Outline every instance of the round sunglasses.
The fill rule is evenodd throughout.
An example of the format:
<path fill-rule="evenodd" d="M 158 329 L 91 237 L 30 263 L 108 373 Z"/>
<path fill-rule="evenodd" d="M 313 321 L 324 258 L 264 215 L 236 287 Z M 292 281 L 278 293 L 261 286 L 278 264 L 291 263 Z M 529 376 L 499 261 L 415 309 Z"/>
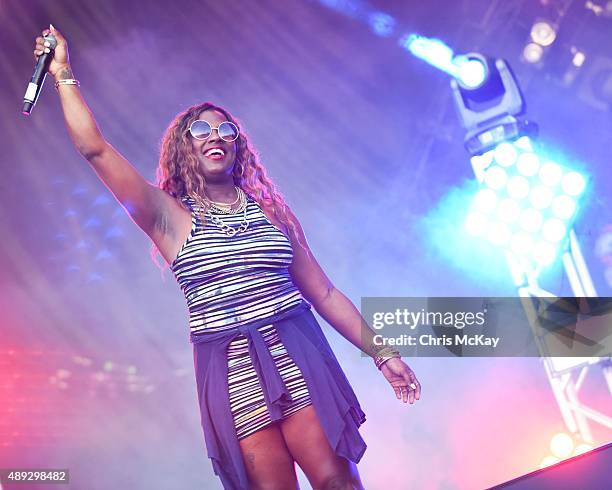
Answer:
<path fill-rule="evenodd" d="M 207 140 L 211 135 L 213 130 L 217 130 L 219 137 L 226 142 L 233 142 L 238 138 L 239 134 L 238 127 L 233 123 L 229 121 L 222 122 L 218 127 L 212 127 L 211 124 L 203 120 L 194 120 L 191 124 L 188 130 L 193 138 L 200 140 Z"/>

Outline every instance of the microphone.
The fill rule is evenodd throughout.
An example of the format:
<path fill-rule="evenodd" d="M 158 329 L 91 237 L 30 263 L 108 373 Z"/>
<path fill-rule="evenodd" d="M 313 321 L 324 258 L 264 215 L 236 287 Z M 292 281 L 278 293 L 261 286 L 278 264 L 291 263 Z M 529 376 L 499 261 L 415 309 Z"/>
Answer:
<path fill-rule="evenodd" d="M 32 78 L 28 85 L 24 98 L 22 113 L 26 116 L 30 114 L 37 100 L 43 85 L 49 65 L 54 55 L 54 50 L 57 45 L 57 41 L 53 35 L 49 33 L 44 38 L 44 40 L 49 42 L 49 53 L 44 52 L 39 57 L 36 64 Z"/>

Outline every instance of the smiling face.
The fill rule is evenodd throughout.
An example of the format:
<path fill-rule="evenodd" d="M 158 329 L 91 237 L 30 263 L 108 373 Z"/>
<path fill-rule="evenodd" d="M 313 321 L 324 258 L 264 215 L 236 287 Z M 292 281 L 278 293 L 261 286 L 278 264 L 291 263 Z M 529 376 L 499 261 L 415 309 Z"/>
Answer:
<path fill-rule="evenodd" d="M 192 150 L 199 163 L 199 167 L 207 182 L 222 182 L 232 178 L 232 173 L 236 155 L 236 141 L 228 142 L 220 138 L 217 130 L 213 129 L 212 134 L 205 140 L 199 140 L 191 137 Z M 207 121 L 213 128 L 217 128 L 223 122 L 228 121 L 227 117 L 219 111 L 210 109 L 200 113 L 198 119 Z"/>

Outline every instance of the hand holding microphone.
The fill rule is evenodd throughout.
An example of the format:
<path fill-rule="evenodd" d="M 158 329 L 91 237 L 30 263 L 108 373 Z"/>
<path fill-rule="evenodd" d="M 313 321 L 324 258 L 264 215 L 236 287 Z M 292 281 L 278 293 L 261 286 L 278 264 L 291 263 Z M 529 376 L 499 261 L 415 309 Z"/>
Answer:
<path fill-rule="evenodd" d="M 72 76 L 70 69 L 67 42 L 61 33 L 50 24 L 50 28 L 42 31 L 42 37 L 37 37 L 35 41 L 34 55 L 37 62 L 34 73 L 26 91 L 24 98 L 23 110 L 22 111 L 24 115 L 29 115 L 37 100 L 39 95 L 47 73 L 51 74 L 53 77 L 57 77 L 63 70 L 67 69 L 70 77 Z"/>

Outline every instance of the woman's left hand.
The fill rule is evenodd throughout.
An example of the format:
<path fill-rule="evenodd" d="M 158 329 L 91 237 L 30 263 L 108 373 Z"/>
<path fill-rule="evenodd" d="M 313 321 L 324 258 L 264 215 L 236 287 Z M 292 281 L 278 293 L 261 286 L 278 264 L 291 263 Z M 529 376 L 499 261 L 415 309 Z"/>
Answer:
<path fill-rule="evenodd" d="M 381 366 L 381 372 L 389 382 L 395 392 L 398 399 L 401 399 L 405 403 L 409 401 L 412 405 L 415 400 L 420 400 L 421 386 L 411 368 L 399 358 L 391 358 Z"/>

